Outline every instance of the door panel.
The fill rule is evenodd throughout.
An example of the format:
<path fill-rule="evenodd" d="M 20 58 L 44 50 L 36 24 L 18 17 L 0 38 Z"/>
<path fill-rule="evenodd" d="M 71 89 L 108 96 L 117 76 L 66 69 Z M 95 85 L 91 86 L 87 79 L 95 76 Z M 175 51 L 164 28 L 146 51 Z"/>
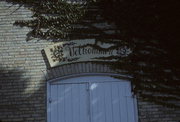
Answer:
<path fill-rule="evenodd" d="M 58 93 L 57 95 L 58 86 L 57 85 L 53 85 L 52 84 L 51 89 L 50 95 L 51 97 L 49 101 L 51 102 L 50 105 L 50 109 L 51 107 L 50 112 L 50 119 L 49 117 L 50 121 L 51 122 L 56 122 L 58 119 L 58 112 L 57 103 L 57 99 Z"/>
<path fill-rule="evenodd" d="M 90 89 L 91 99 L 90 104 L 91 102 L 91 112 L 92 122 L 135 122 L 133 99 L 130 92 L 129 85 L 131 85 L 127 82 L 120 83 L 122 82 L 109 82 L 107 83 L 94 83 L 90 85 Z"/>
<path fill-rule="evenodd" d="M 87 84 L 64 84 L 60 85 L 52 85 L 51 88 L 51 95 L 52 99 L 51 108 L 51 113 L 50 122 L 89 122 L 88 110 L 88 99 Z"/>

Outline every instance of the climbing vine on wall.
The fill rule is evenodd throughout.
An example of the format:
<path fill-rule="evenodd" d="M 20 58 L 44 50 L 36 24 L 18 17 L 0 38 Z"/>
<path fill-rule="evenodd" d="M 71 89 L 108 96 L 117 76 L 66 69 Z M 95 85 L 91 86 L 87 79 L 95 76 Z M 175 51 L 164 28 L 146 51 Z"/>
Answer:
<path fill-rule="evenodd" d="M 80 23 L 80 25 L 87 26 L 85 22 L 79 23 L 84 18 L 92 17 L 92 21 L 96 20 L 100 16 L 104 16 L 109 20 L 114 19 L 115 24 L 119 27 L 116 31 L 118 32 L 119 28 L 123 27 L 121 33 L 116 33 L 115 35 L 103 33 L 100 29 L 93 28 L 92 30 L 88 30 L 88 28 L 83 28 L 81 31 L 77 30 L 80 33 L 88 38 L 96 38 L 96 41 L 105 42 L 111 41 L 112 44 L 113 39 L 125 40 L 123 41 L 113 41 L 117 46 L 124 45 L 129 46 L 133 48 L 133 53 L 129 57 L 121 58 L 115 63 L 105 63 L 110 65 L 113 69 L 122 70 L 133 77 L 131 80 L 133 85 L 134 85 L 133 89 L 135 93 L 139 95 L 146 100 L 155 102 L 166 106 L 175 107 L 180 107 L 175 101 L 180 101 L 180 92 L 179 88 L 180 84 L 179 79 L 179 69 L 175 67 L 172 67 L 171 62 L 168 62 L 168 58 L 165 51 L 158 45 L 158 41 L 152 39 L 153 35 L 149 38 L 142 38 L 141 34 L 136 37 L 137 34 L 133 32 L 138 31 L 139 27 L 138 28 L 139 18 L 135 24 L 131 23 L 131 17 L 135 19 L 136 17 L 130 16 L 126 9 L 130 10 L 133 8 L 126 8 L 130 4 L 121 4 L 121 7 L 125 6 L 123 12 L 117 7 L 115 7 L 116 4 L 111 5 L 110 3 L 105 5 L 100 3 L 101 7 L 110 6 L 109 9 L 104 9 L 106 13 L 101 14 L 102 9 L 96 9 L 95 13 L 93 8 L 90 12 L 88 8 L 91 1 L 86 2 L 86 4 L 78 4 L 77 2 L 74 4 L 59 0 L 38 0 L 40 1 L 32 0 L 10 0 L 13 2 L 29 6 L 29 7 L 33 13 L 33 20 L 28 20 L 22 21 L 20 20 L 15 22 L 15 25 L 26 26 L 32 28 L 31 32 L 28 35 L 28 41 L 32 38 L 37 38 L 55 41 L 60 41 L 60 39 L 68 40 L 68 39 L 75 29 L 75 25 Z M 105 50 L 95 45 L 89 45 L 100 50 Z M 158 20 L 158 17 L 156 17 L 151 20 L 155 21 Z M 118 58 L 116 57 L 109 57 L 105 59 L 108 60 L 108 58 Z M 90 32 L 94 34 L 89 36 Z M 131 34 L 126 32 L 131 31 Z M 135 3 L 131 3 L 132 6 Z M 122 13 L 119 13 L 120 10 Z M 120 18 L 124 17 L 124 19 Z"/>

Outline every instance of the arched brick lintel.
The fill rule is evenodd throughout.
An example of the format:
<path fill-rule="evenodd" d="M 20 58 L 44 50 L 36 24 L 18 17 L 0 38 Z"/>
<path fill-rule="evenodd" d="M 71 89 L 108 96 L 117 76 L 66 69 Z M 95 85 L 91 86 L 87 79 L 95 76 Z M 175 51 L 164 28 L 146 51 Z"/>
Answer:
<path fill-rule="evenodd" d="M 67 76 L 70 76 L 75 75 L 73 76 L 80 74 L 90 74 L 90 73 L 94 74 L 98 73 L 97 74 L 103 73 L 106 74 L 104 73 L 114 74 L 118 74 L 120 72 L 124 72 L 122 71 L 116 71 L 109 67 L 108 65 L 104 64 L 99 64 L 88 62 L 86 63 L 78 63 L 65 65 L 53 68 L 47 70 L 46 76 L 46 80 L 48 81 L 54 79 Z"/>

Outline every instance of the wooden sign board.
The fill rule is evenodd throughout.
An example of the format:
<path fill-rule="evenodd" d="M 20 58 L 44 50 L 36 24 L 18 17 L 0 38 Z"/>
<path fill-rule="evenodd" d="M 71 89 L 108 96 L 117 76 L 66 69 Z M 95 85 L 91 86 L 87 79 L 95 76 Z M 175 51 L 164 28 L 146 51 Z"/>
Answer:
<path fill-rule="evenodd" d="M 47 57 L 51 67 L 72 63 L 82 62 L 99 61 L 115 61 L 118 59 L 116 58 L 109 59 L 108 57 L 125 57 L 129 55 L 132 52 L 131 49 L 126 46 L 122 46 L 118 47 L 116 46 L 112 43 L 108 43 L 96 42 L 95 39 L 87 39 L 83 40 L 75 40 L 71 41 L 63 42 L 56 43 L 45 48 L 45 53 Z M 95 47 L 99 47 L 100 48 L 95 48 Z M 112 47 L 117 47 L 115 48 Z"/>

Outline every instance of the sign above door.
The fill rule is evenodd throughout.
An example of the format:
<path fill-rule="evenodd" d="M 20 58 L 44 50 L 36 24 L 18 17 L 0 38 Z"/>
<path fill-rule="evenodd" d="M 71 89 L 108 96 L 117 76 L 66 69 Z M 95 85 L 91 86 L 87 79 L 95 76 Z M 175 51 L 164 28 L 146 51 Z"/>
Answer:
<path fill-rule="evenodd" d="M 128 47 L 124 45 L 118 45 L 117 47 L 117 43 L 112 42 L 112 44 L 110 40 L 108 43 L 101 42 L 94 39 L 86 39 L 82 40 L 76 40 L 61 42 L 56 43 L 45 48 L 44 50 L 49 62 L 51 67 L 53 67 L 66 64 L 81 62 L 106 61 L 117 61 L 119 58 L 126 57 L 131 53 L 132 53 L 132 50 Z"/>

